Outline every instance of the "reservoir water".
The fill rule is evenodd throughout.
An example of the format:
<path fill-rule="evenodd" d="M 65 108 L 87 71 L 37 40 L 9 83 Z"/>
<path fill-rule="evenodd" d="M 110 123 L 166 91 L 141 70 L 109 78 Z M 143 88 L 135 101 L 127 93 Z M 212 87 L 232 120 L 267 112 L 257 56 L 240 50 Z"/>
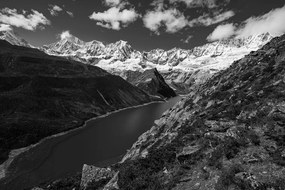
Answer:
<path fill-rule="evenodd" d="M 48 139 L 36 146 L 16 157 L 8 169 L 8 176 L 0 181 L 0 190 L 19 190 L 34 186 L 42 182 L 62 178 L 76 173 L 81 171 L 83 164 L 101 165 L 105 163 L 111 164 L 117 162 L 120 158 L 132 145 L 138 138 L 143 133 L 151 128 L 155 120 L 161 117 L 162 113 L 176 104 L 182 97 L 175 97 L 166 102 L 154 103 L 134 108 L 127 109 L 113 113 L 105 117 L 89 120 L 83 128 L 73 131 L 64 135 Z"/>

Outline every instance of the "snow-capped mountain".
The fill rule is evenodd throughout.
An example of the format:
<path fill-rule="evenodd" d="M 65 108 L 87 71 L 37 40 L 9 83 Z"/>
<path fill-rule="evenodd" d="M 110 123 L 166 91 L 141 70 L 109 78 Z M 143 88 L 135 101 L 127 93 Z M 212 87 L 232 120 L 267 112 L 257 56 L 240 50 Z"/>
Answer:
<path fill-rule="evenodd" d="M 133 55 L 134 52 L 137 52 L 125 41 L 121 40 L 117 42 L 108 44 L 106 45 L 99 41 L 94 40 L 89 42 L 85 42 L 81 40 L 74 36 L 69 36 L 55 43 L 48 45 L 44 45 L 42 48 L 46 53 L 54 55 L 65 56 L 70 56 L 76 59 L 85 60 L 85 62 L 92 63 L 93 60 L 98 59 L 108 59 L 112 58 L 118 60 L 124 60 L 136 57 L 138 55 Z"/>
<path fill-rule="evenodd" d="M 227 67 L 228 65 L 226 58 L 231 62 L 240 58 L 251 51 L 257 50 L 272 38 L 271 34 L 268 33 L 241 39 L 234 38 L 227 40 L 223 40 L 210 43 L 188 50 L 176 48 L 167 51 L 160 49 L 155 49 L 148 52 L 140 52 L 135 50 L 125 41 L 121 40 L 117 42 L 105 45 L 101 42 L 98 41 L 84 42 L 73 35 L 69 37 L 52 44 L 43 46 L 43 50 L 50 54 L 64 56 L 72 56 L 75 58 L 81 59 L 90 64 L 98 64 L 98 60 L 94 63 L 95 58 L 104 61 L 108 60 L 114 64 L 114 61 L 129 62 L 131 58 L 133 62 L 132 64 L 140 64 L 142 68 L 143 66 L 150 67 L 154 65 L 160 65 L 158 69 L 165 69 L 163 70 L 173 69 L 173 67 L 179 67 L 185 69 L 191 69 L 194 67 L 202 67 L 219 63 L 218 67 Z M 135 59 L 139 59 L 139 62 Z"/>
<path fill-rule="evenodd" d="M 84 42 L 76 37 L 72 36 L 50 45 L 47 45 L 42 48 L 46 53 L 61 56 L 66 56 L 76 60 L 82 61 L 86 63 L 98 66 L 114 74 L 116 74 L 128 80 L 126 73 L 128 71 L 138 71 L 143 72 L 148 69 L 156 68 L 163 76 L 168 84 L 169 84 L 179 92 L 186 92 L 190 91 L 193 85 L 202 83 L 215 73 L 220 70 L 227 68 L 233 61 L 240 59 L 247 54 L 258 49 L 272 39 L 272 36 L 268 33 L 263 34 L 240 39 L 235 38 L 213 42 L 188 50 L 178 48 L 174 48 L 166 51 L 162 49 L 155 49 L 148 52 L 140 52 L 135 50 L 125 41 L 121 40 L 117 42 L 108 44 L 104 44 L 98 41 Z"/>
<path fill-rule="evenodd" d="M 22 38 L 16 34 L 11 30 L 9 31 L 0 31 L 0 38 L 1 40 L 5 40 L 9 42 L 10 44 L 20 46 L 28 47 L 32 47 L 29 43 Z"/>
<path fill-rule="evenodd" d="M 240 59 L 252 51 L 255 51 L 274 38 L 268 33 L 244 38 L 233 38 L 225 40 L 217 41 L 187 50 L 178 48 L 174 48 L 169 50 L 155 49 L 148 52 L 140 52 L 132 48 L 128 42 L 121 40 L 114 43 L 107 44 L 94 40 L 89 42 L 85 42 L 76 37 L 71 35 L 52 44 L 43 46 L 40 49 L 48 54 L 67 57 L 88 64 L 95 65 L 104 69 L 111 73 L 119 75 L 128 81 L 127 71 L 136 71 L 143 72 L 146 70 L 156 68 L 163 76 L 168 84 L 175 88 L 177 92 L 189 92 L 194 85 L 202 83 L 215 73 L 228 67 L 236 60 Z M 7 32 L 4 39 L 13 44 L 27 46 L 28 44 L 20 38 Z"/>

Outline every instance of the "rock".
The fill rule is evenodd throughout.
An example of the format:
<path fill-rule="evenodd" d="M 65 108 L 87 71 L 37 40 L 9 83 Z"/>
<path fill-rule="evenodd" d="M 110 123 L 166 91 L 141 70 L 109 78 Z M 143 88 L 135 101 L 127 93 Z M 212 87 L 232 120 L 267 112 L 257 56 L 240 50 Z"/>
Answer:
<path fill-rule="evenodd" d="M 172 88 L 167 84 L 162 76 L 158 71 L 157 69 L 148 69 L 150 70 L 146 70 L 143 72 L 133 71 L 129 71 L 125 72 L 125 79 L 132 84 L 143 90 L 149 94 L 155 96 L 159 96 L 163 98 L 169 98 L 174 97 L 177 95 L 176 94 Z"/>
<path fill-rule="evenodd" d="M 191 146 L 183 147 L 183 148 L 182 152 L 178 153 L 177 156 L 177 157 L 182 156 L 190 155 L 196 152 L 200 149 L 199 145 L 195 145 L 197 146 Z"/>
<path fill-rule="evenodd" d="M 117 172 L 114 176 L 105 186 L 103 190 L 112 190 L 119 189 L 119 187 L 117 183 L 118 182 L 118 178 L 119 172 Z"/>
<path fill-rule="evenodd" d="M 95 184 L 96 182 L 105 181 L 110 179 L 114 177 L 116 173 L 109 168 L 101 168 L 94 166 L 84 164 L 82 171 L 82 175 L 81 179 L 80 188 L 81 190 L 85 190 L 89 188 L 90 188 L 90 186 Z"/>

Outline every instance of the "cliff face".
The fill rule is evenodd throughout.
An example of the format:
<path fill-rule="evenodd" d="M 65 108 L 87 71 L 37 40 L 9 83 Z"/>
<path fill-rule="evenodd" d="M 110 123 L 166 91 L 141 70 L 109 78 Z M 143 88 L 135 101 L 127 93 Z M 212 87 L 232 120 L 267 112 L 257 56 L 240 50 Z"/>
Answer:
<path fill-rule="evenodd" d="M 259 50 L 251 53 L 240 60 L 235 62 L 227 69 L 215 75 L 199 88 L 195 89 L 190 95 L 164 114 L 149 131 L 142 135 L 125 156 L 121 164 L 116 167 L 119 172 L 117 184 L 122 189 L 198 189 L 202 190 L 209 189 L 218 190 L 229 189 L 233 190 L 250 189 L 285 189 L 284 177 L 285 173 L 285 67 L 285 35 L 274 39 Z"/>
<path fill-rule="evenodd" d="M 44 137 L 74 128 L 83 124 L 86 119 L 107 113 L 114 110 L 144 103 L 151 101 L 151 99 L 146 93 L 117 76 L 112 75 L 97 67 L 66 60 L 67 59 L 47 55 L 39 50 L 17 46 L 13 46 L 6 42 L 0 40 L 0 142 L 0 162 L 3 162 L 7 157 L 10 150 L 26 146 L 35 143 Z"/>
<path fill-rule="evenodd" d="M 174 97 L 177 95 L 176 94 L 172 88 L 170 88 L 161 75 L 157 70 L 158 69 L 152 69 L 141 72 L 143 73 L 136 71 L 129 71 L 125 73 L 126 77 L 126 80 L 132 84 L 143 90 L 149 94 L 154 96 L 158 96 L 162 98 L 169 98 Z"/>

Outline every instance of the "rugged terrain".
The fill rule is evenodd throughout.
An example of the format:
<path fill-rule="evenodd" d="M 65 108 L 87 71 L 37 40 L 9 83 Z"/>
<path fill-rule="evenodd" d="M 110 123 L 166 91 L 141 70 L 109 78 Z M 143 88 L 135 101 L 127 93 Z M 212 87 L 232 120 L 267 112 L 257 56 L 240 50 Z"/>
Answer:
<path fill-rule="evenodd" d="M 126 73 L 130 71 L 134 71 L 143 73 L 146 70 L 156 68 L 162 75 L 165 79 L 167 83 L 179 93 L 190 93 L 194 86 L 198 86 L 204 82 L 215 73 L 228 67 L 229 67 L 232 62 L 241 58 L 245 55 L 260 48 L 273 37 L 268 33 L 240 39 L 235 38 L 208 43 L 202 46 L 187 50 L 178 48 L 174 48 L 170 50 L 156 49 L 146 52 L 141 52 L 134 49 L 132 47 L 128 42 L 120 40 L 120 41 L 114 43 L 106 44 L 95 40 L 90 42 L 85 42 L 74 36 L 70 36 L 50 45 L 44 46 L 40 49 L 49 54 L 67 57 L 74 60 L 78 60 L 88 64 L 95 65 L 106 70 L 111 73 L 119 75 L 125 79 L 127 79 Z"/>
<path fill-rule="evenodd" d="M 215 75 L 203 85 L 174 107 L 166 112 L 160 120 L 156 121 L 156 125 L 152 129 L 141 136 L 124 158 L 122 163 L 117 166 L 118 175 L 117 184 L 121 189 L 181 189 L 221 190 L 225 189 L 238 190 L 271 189 L 278 190 L 285 189 L 284 177 L 285 173 L 285 92 L 285 35 L 274 39 L 259 50 L 251 53 L 240 60 L 236 61 L 227 69 Z"/>
<path fill-rule="evenodd" d="M 185 189 L 206 190 L 285 190 L 284 178 L 285 174 L 285 81 L 285 34 L 272 40 L 262 48 L 233 63 L 229 68 L 216 74 L 199 88 L 195 90 L 173 108 L 164 113 L 161 119 L 157 120 L 155 126 L 150 130 L 141 136 L 124 157 L 121 163 L 112 166 L 112 170 L 85 166 L 82 175 L 81 188 L 88 189 L 88 180 L 90 189 L 130 189 L 166 189 L 181 190 Z M 55 189 L 69 185 L 78 189 L 80 183 L 73 178 L 56 181 L 46 189 Z M 101 174 L 98 176 L 86 175 L 91 171 Z M 45 189 L 48 186 L 41 186 Z"/>
<path fill-rule="evenodd" d="M 11 44 L 14 45 L 28 47 L 32 47 L 29 43 L 22 38 L 13 31 L 12 30 L 10 31 L 0 31 L 0 40 L 5 40 Z"/>
<path fill-rule="evenodd" d="M 149 94 L 154 96 L 158 96 L 162 98 L 169 98 L 174 97 L 177 95 L 176 94 L 172 88 L 170 88 L 161 75 L 157 70 L 158 69 L 150 69 L 148 70 L 143 71 L 145 72 L 133 71 L 129 71 L 125 72 L 125 77 L 127 81 L 134 85 L 143 90 Z"/>
<path fill-rule="evenodd" d="M 150 102 L 153 98 L 150 97 L 143 91 L 125 81 L 121 77 L 112 75 L 97 67 L 80 63 L 75 61 L 69 61 L 63 58 L 48 55 L 41 51 L 35 49 L 18 46 L 14 46 L 5 41 L 0 40 L 0 140 L 0 163 L 6 160 L 10 150 L 26 146 L 37 142 L 44 137 L 51 135 L 77 127 L 83 124 L 85 120 L 118 109 Z"/>

